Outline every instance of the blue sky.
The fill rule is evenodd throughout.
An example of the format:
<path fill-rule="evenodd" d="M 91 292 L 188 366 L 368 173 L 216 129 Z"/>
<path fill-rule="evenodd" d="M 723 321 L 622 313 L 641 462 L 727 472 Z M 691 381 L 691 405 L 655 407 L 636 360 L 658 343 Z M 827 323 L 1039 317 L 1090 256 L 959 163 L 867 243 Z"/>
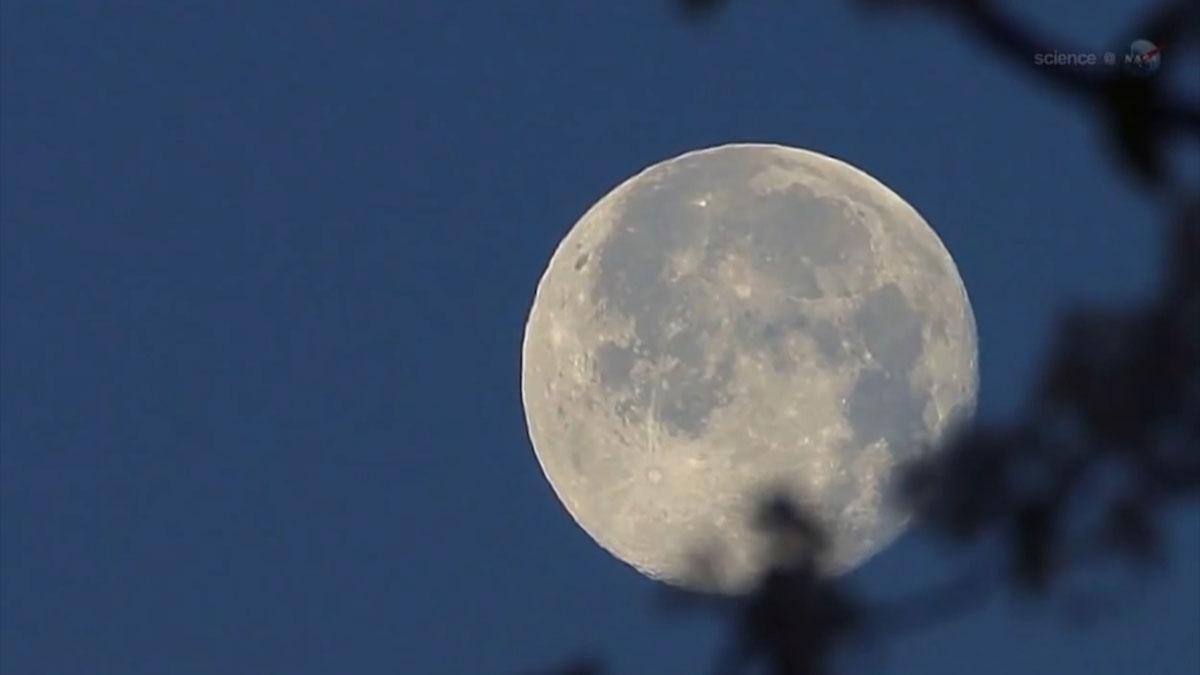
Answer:
<path fill-rule="evenodd" d="M 1158 211 L 1112 167 L 1090 114 L 974 46 L 947 23 L 922 14 L 870 14 L 849 3 L 737 3 L 710 24 L 689 25 L 665 2 L 340 3 L 37 3 L 14 0 L 0 9 L 0 278 L 3 398 L 0 402 L 0 669 L 5 673 L 505 673 L 583 653 L 606 654 L 619 673 L 697 672 L 715 647 L 720 626 L 707 618 L 673 619 L 656 610 L 657 586 L 609 557 L 572 523 L 541 475 L 526 436 L 519 394 L 520 333 L 540 274 L 559 240 L 586 208 L 627 175 L 689 149 L 736 141 L 779 142 L 849 160 L 886 183 L 922 212 L 954 255 L 974 306 L 980 335 L 981 416 L 998 421 L 1017 412 L 1059 309 L 1074 303 L 1131 303 L 1153 291 Z M 1200 661 L 1200 511 L 1193 503 L 1169 515 L 1173 563 L 1160 579 L 1120 581 L 1115 616 L 1085 630 L 1065 628 L 1061 616 L 1011 602 L 874 652 L 895 673 L 1194 673 Z M 865 565 L 847 581 L 873 593 L 897 592 L 948 573 L 936 546 L 913 535 Z M 1063 7 L 1027 2 L 1023 11 L 1090 49 L 1107 50 L 1142 3 L 1099 2 Z"/>

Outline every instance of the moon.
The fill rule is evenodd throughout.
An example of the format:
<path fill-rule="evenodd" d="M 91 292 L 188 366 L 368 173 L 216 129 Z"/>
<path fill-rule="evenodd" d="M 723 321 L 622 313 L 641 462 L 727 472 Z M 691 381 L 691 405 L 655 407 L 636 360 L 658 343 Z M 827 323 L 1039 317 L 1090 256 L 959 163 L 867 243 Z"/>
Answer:
<path fill-rule="evenodd" d="M 860 169 L 815 152 L 777 145 L 735 144 L 699 150 L 653 165 L 620 184 L 588 210 L 558 245 L 537 287 L 523 341 L 521 389 L 531 443 L 545 476 L 570 515 L 600 546 L 646 575 L 675 585 L 731 592 L 747 589 L 770 563 L 768 541 L 750 522 L 763 491 L 783 492 L 807 506 L 829 532 L 830 548 L 820 567 L 831 576 L 851 570 L 900 535 L 909 520 L 887 497 L 900 465 L 934 449 L 950 427 L 973 413 L 978 385 L 976 328 L 970 303 L 953 259 L 926 221 L 899 196 Z M 696 570 L 696 551 L 715 542 L 723 555 L 716 580 Z"/>

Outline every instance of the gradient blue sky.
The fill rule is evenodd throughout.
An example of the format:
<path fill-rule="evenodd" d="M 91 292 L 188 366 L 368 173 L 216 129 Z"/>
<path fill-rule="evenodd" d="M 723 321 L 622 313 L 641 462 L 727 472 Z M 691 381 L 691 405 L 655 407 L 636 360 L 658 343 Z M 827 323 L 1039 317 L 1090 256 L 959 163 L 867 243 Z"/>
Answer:
<path fill-rule="evenodd" d="M 557 242 L 588 206 L 618 182 L 646 165 L 694 148 L 734 141 L 780 142 L 849 160 L 891 186 L 926 216 L 955 257 L 976 310 L 981 346 L 981 415 L 994 420 L 1014 414 L 1043 352 L 1055 311 L 1074 302 L 1136 302 L 1154 287 L 1156 209 L 1113 170 L 1088 111 L 1036 85 L 929 15 L 859 13 L 850 3 L 739 2 L 709 25 L 687 25 L 666 2 L 189 3 L 7 1 L 0 9 L 2 326 L 0 432 L 0 672 L 16 675 L 93 673 L 488 673 L 547 664 L 578 653 L 604 653 L 620 673 L 697 673 L 713 652 L 720 626 L 705 618 L 676 619 L 656 611 L 657 586 L 609 557 L 572 523 L 543 479 L 526 436 L 518 386 L 521 331 L 537 280 Z M 1172 565 L 1160 579 L 1121 582 L 1113 615 L 1089 629 L 1064 629 L 1062 617 L 1004 601 L 961 622 L 877 649 L 860 670 L 886 663 L 894 673 L 1195 673 L 1200 665 L 1200 510 L 1193 504 L 1171 514 Z M 1144 2 L 1025 3 L 1025 12 L 1091 49 L 1105 49 Z M 857 570 L 849 582 L 874 593 L 895 593 L 948 573 L 934 546 L 914 535 Z"/>

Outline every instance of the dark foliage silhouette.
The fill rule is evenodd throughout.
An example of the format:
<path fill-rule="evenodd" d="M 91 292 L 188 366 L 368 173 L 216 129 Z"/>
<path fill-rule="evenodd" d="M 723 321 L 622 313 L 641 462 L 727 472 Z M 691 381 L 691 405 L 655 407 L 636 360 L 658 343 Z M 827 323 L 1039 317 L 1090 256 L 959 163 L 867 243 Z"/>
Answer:
<path fill-rule="evenodd" d="M 1122 560 L 1138 569 L 1160 563 L 1164 554 L 1157 530 L 1157 516 L 1168 503 L 1200 493 L 1200 242 L 1200 198 L 1169 161 L 1183 139 L 1200 140 L 1200 109 L 1169 89 L 1170 77 L 1139 75 L 1120 68 L 1036 68 L 1030 54 L 1049 49 L 1068 50 L 1068 46 L 1010 18 L 986 0 L 871 0 L 858 3 L 872 10 L 895 8 L 930 10 L 958 23 L 969 35 L 1052 90 L 1075 98 L 1102 121 L 1114 166 L 1162 204 L 1162 278 L 1156 297 L 1144 306 L 1125 309 L 1077 308 L 1059 320 L 1052 350 L 1018 423 L 1003 426 L 979 424 L 959 430 L 940 452 L 904 471 L 899 497 L 926 528 L 948 542 L 966 545 L 986 535 L 1000 535 L 1002 560 L 986 560 L 940 588 L 919 590 L 911 597 L 885 605 L 857 600 L 815 570 L 825 540 L 819 528 L 799 508 L 774 498 L 765 501 L 760 524 L 782 548 L 778 563 L 747 596 L 732 598 L 671 591 L 671 607 L 688 611 L 714 611 L 730 621 L 729 642 L 713 666 L 716 673 L 734 673 L 764 663 L 776 675 L 829 674 L 831 650 L 844 642 L 915 629 L 952 618 L 1000 589 L 1039 599 L 1059 581 L 1092 564 Z M 1200 47 L 1200 4 L 1171 1 L 1150 9 L 1121 39 L 1145 38 L 1176 53 Z M 687 20 L 713 21 L 731 0 L 677 0 Z M 591 662 L 562 672 L 600 673 L 601 665 Z"/>

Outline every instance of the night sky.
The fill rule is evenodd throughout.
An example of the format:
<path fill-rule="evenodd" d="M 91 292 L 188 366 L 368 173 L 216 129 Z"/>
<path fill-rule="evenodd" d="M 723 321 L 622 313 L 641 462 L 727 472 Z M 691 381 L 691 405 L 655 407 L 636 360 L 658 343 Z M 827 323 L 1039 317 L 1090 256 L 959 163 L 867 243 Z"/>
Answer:
<path fill-rule="evenodd" d="M 1149 297 L 1156 281 L 1159 209 L 1111 160 L 1093 114 L 980 49 L 945 20 L 923 14 L 868 13 L 849 2 L 797 3 L 738 2 L 709 22 L 689 23 L 667 2 L 186 3 L 10 1 L 0 11 L 0 290 L 2 326 L 0 432 L 0 670 L 6 675 L 97 673 L 503 673 L 587 654 L 604 655 L 618 673 L 698 673 L 720 643 L 717 620 L 663 613 L 660 588 L 605 553 L 573 523 L 542 476 L 526 434 L 519 389 L 521 334 L 538 279 L 560 238 L 593 202 L 640 168 L 691 149 L 734 141 L 774 142 L 808 148 L 848 161 L 888 184 L 923 214 L 953 254 L 975 309 L 980 339 L 980 416 L 1001 421 L 1019 413 L 1060 309 L 1082 302 L 1119 305 Z M 1170 565 L 1156 578 L 1101 575 L 1113 599 L 1094 626 L 1076 627 L 1057 606 L 1002 600 L 960 622 L 857 652 L 849 671 L 910 673 L 1193 674 L 1200 666 L 1200 510 L 1194 502 L 1168 514 Z M 940 547 L 917 534 L 901 541 L 849 576 L 849 585 L 877 595 L 899 594 L 950 574 Z M 1024 14 L 1090 50 L 1108 50 L 1144 2 L 1027 4 Z"/>

